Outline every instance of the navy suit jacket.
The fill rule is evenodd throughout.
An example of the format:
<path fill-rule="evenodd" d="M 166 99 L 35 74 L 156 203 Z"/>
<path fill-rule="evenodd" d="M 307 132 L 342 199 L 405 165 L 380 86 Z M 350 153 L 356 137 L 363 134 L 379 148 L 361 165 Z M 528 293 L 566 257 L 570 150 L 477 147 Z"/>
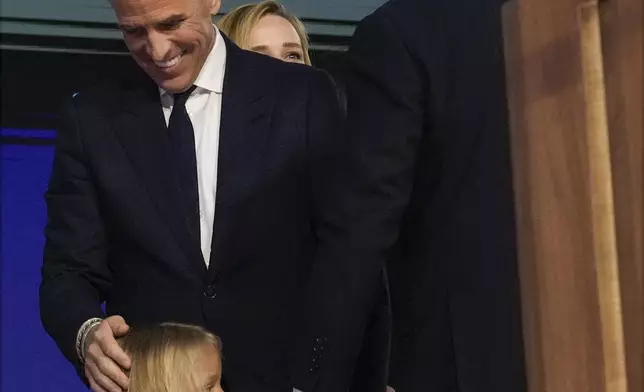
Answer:
<path fill-rule="evenodd" d="M 398 392 L 518 392 L 526 390 L 524 367 L 508 125 L 501 24 L 501 0 L 392 0 L 364 20 L 356 30 L 348 57 L 348 74 L 345 82 L 348 96 L 348 129 L 353 160 L 350 198 L 353 244 L 361 244 L 359 252 L 348 256 L 364 259 L 361 277 L 375 276 L 386 262 L 390 288 L 393 319 L 390 383 Z M 338 249 L 337 254 L 349 254 Z"/>
<path fill-rule="evenodd" d="M 327 74 L 307 67 L 285 63 L 240 49 L 226 39 L 228 50 L 222 104 L 215 219 L 210 268 L 206 269 L 197 238 L 191 236 L 177 192 L 177 177 L 157 86 L 143 73 L 80 92 L 64 106 L 51 178 L 46 197 L 48 212 L 40 301 L 42 322 L 67 359 L 80 368 L 75 351 L 75 338 L 80 325 L 89 318 L 106 316 L 100 305 L 104 302 L 107 315 L 122 315 L 130 325 L 166 321 L 200 324 L 222 337 L 224 358 L 224 378 L 230 391 L 289 391 L 295 386 L 305 391 L 341 391 L 347 380 L 338 380 L 328 357 L 343 357 L 346 346 L 337 343 L 329 317 L 314 308 L 325 301 L 325 292 L 343 268 L 316 255 L 319 243 L 333 227 L 325 222 L 337 190 L 335 179 L 345 135 L 334 89 Z"/>

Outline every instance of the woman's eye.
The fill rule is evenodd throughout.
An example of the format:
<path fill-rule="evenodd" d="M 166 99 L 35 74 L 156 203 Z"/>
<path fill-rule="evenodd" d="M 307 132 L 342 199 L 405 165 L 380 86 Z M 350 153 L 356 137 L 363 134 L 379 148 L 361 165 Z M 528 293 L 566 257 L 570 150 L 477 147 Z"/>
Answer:
<path fill-rule="evenodd" d="M 292 53 L 288 53 L 286 57 L 289 60 L 302 60 L 303 57 L 302 54 L 295 52 L 290 52 Z"/>

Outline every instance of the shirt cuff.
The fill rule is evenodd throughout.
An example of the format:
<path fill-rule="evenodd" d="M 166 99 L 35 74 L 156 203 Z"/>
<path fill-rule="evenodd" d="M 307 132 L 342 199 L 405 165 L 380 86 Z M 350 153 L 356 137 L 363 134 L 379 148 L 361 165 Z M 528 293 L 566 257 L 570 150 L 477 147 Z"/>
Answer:
<path fill-rule="evenodd" d="M 76 344 L 76 352 L 81 364 L 85 364 L 85 344 L 86 338 L 92 329 L 104 320 L 100 318 L 91 318 L 83 323 L 79 329 L 77 333 Z"/>

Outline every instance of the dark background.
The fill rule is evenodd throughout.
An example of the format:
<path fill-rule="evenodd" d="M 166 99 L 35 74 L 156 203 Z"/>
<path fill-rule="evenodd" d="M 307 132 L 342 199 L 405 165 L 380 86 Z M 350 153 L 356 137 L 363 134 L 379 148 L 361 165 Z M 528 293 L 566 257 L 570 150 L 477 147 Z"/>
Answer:
<path fill-rule="evenodd" d="M 106 75 L 126 74 L 137 66 L 127 54 L 127 49 L 122 41 L 113 40 L 36 36 L 5 35 L 0 38 L 5 46 L 30 48 L 26 50 L 1 50 L 2 73 L 2 127 L 52 129 L 56 126 L 55 118 L 58 110 L 64 99 L 85 86 L 93 84 Z M 315 66 L 326 69 L 334 75 L 341 71 L 343 52 L 314 50 L 310 53 Z M 345 47 L 349 42 L 349 38 L 330 36 L 311 36 L 311 41 L 318 45 Z M 126 55 L 105 54 L 104 53 L 120 52 Z"/>

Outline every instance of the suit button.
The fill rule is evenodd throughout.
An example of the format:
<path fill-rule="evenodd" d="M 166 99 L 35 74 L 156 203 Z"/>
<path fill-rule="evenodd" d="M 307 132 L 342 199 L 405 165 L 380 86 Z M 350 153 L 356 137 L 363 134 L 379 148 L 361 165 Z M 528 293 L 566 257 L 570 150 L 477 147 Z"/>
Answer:
<path fill-rule="evenodd" d="M 215 298 L 217 294 L 216 291 L 215 286 L 213 285 L 209 285 L 204 292 L 204 296 L 211 299 Z"/>

